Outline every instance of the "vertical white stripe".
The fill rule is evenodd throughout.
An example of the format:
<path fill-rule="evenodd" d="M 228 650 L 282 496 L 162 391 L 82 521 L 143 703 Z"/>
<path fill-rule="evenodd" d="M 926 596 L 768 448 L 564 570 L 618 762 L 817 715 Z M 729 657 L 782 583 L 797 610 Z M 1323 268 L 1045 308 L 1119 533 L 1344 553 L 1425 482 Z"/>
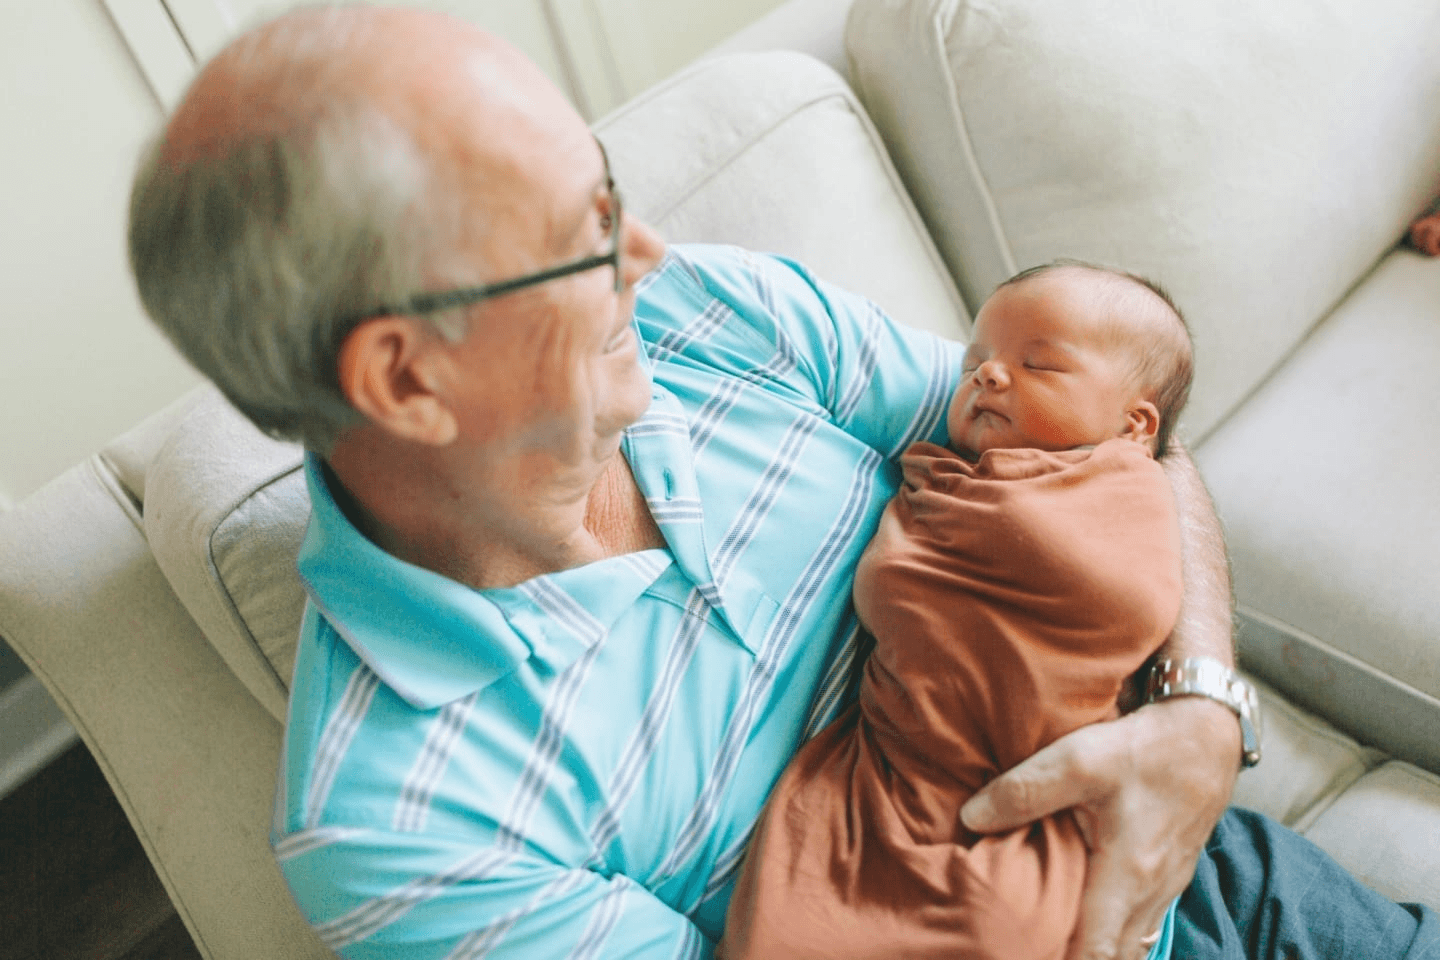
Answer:
<path fill-rule="evenodd" d="M 392 828 L 401 832 L 419 832 L 425 828 L 435 789 L 443 777 L 456 744 L 466 725 L 470 712 L 479 693 L 478 689 L 466 697 L 446 705 L 431 723 L 426 738 L 403 784 L 392 822 Z"/>
<path fill-rule="evenodd" d="M 706 954 L 706 940 L 693 924 L 687 927 L 685 934 L 679 942 L 673 960 L 701 960 Z"/>
<path fill-rule="evenodd" d="M 813 699 L 803 735 L 804 740 L 810 739 L 834 719 L 848 699 L 859 664 L 857 660 L 862 632 L 859 624 L 852 614 L 850 624 L 840 649 L 832 662 Z"/>
<path fill-rule="evenodd" d="M 572 712 L 586 677 L 601 647 L 597 643 L 567 668 L 559 678 L 542 719 L 541 728 L 515 790 L 510 811 L 498 830 L 497 845 L 510 850 L 519 850 L 523 844 L 530 820 L 541 799 L 564 741 Z"/>
<path fill-rule="evenodd" d="M 684 676 L 709 619 L 711 608 L 697 589 L 692 591 L 656 683 L 637 727 L 627 742 L 607 787 L 606 805 L 591 828 L 591 840 L 594 848 L 588 866 L 603 863 L 605 850 L 619 832 L 619 816 L 638 785 L 643 771 L 656 748 Z"/>
<path fill-rule="evenodd" d="M 767 516 L 792 473 L 802 450 L 821 422 L 811 415 L 802 413 L 786 432 L 778 450 L 717 548 L 711 565 L 716 585 L 722 590 L 729 575 Z"/>
<path fill-rule="evenodd" d="M 705 903 L 717 895 L 734 876 L 738 873 L 754 830 L 753 826 L 718 856 L 713 866 L 711 874 L 699 899 L 690 912 L 691 916 Z"/>
<path fill-rule="evenodd" d="M 340 765 L 361 724 L 379 685 L 378 677 L 363 663 L 351 674 L 336 710 L 329 719 L 317 745 L 316 757 L 312 770 L 312 779 L 306 800 L 306 827 L 317 827 Z"/>
<path fill-rule="evenodd" d="M 953 365 L 960 362 L 959 358 L 952 358 L 943 341 L 938 341 L 931 355 L 931 362 L 925 394 L 909 425 L 896 444 L 887 454 L 887 459 L 896 460 L 912 443 L 930 436 L 947 413 L 951 394 L 947 388 L 950 382 L 949 372 Z"/>
<path fill-rule="evenodd" d="M 626 876 L 617 874 L 610 879 L 610 888 L 597 906 L 592 908 L 589 923 L 569 955 L 568 960 L 594 960 L 621 916 L 624 899 L 634 885 Z"/>
<path fill-rule="evenodd" d="M 883 315 L 878 307 L 871 302 L 864 318 L 862 340 L 859 346 L 855 369 L 851 376 L 845 393 L 836 406 L 834 412 L 837 422 L 845 423 L 852 416 L 866 392 L 870 389 L 878 358 L 877 350 Z"/>

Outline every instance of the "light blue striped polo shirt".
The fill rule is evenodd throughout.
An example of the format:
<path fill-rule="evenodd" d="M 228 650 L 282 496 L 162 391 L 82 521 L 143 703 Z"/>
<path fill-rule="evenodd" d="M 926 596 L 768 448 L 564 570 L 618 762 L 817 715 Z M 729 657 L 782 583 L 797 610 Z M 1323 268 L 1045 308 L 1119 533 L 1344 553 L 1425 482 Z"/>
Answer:
<path fill-rule="evenodd" d="M 298 563 L 309 596 L 299 643 L 272 839 L 277 858 L 303 912 L 331 948 L 350 958 L 706 958 L 719 934 L 744 845 L 768 792 L 798 744 L 832 718 L 849 695 L 858 635 L 849 597 L 853 568 L 899 479 L 893 460 L 914 440 L 944 441 L 944 412 L 961 366 L 961 346 L 896 325 L 871 303 L 821 282 L 794 263 L 729 248 L 674 246 L 639 291 L 635 322 L 653 378 L 652 405 L 625 434 L 622 449 L 669 547 L 612 558 L 497 590 L 477 591 L 382 552 L 354 529 L 336 506 L 316 457 L 306 458 L 313 513 Z"/>

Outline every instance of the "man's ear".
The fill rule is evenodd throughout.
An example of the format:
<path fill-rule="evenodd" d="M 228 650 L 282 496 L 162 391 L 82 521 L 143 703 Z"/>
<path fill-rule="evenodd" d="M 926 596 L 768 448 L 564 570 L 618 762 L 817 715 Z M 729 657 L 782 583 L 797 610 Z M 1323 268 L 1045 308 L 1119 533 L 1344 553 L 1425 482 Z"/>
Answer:
<path fill-rule="evenodd" d="M 1125 425 L 1119 436 L 1137 441 L 1153 451 L 1158 430 L 1160 417 L 1157 406 L 1149 400 L 1137 399 L 1127 408 Z"/>
<path fill-rule="evenodd" d="M 433 446 L 444 446 L 455 440 L 459 424 L 439 388 L 444 381 L 438 369 L 447 362 L 443 338 L 410 317 L 387 315 L 364 321 L 351 332 L 342 343 L 338 359 L 339 386 L 353 407 L 374 424 L 402 439 Z"/>

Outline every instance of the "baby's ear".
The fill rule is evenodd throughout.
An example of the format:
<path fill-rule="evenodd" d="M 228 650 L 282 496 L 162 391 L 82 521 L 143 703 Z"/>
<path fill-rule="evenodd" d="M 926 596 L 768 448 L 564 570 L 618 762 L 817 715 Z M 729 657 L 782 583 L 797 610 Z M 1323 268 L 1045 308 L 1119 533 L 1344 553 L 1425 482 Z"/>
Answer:
<path fill-rule="evenodd" d="M 1160 417 L 1158 409 L 1154 403 L 1145 399 L 1136 399 L 1127 407 L 1125 424 L 1119 436 L 1139 442 L 1154 452 Z"/>

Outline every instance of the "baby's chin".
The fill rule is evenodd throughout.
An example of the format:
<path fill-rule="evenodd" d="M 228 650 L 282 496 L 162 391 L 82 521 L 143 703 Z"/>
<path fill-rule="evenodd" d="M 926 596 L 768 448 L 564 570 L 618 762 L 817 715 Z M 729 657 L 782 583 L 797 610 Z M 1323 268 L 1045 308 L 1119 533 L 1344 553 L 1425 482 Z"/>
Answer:
<path fill-rule="evenodd" d="M 972 446 L 952 443 L 949 448 L 954 453 L 969 463 L 977 463 L 983 454 L 993 449 L 1011 449 L 1024 448 L 1026 444 L 1017 444 L 997 442 Z"/>
<path fill-rule="evenodd" d="M 1052 443 L 1020 440 L 1021 441 L 999 441 L 968 445 L 951 443 L 948 449 L 969 463 L 977 463 L 983 454 L 991 450 L 1002 449 L 1036 449 L 1054 452 L 1092 447 L 1096 444 L 1084 440 L 1068 446 L 1058 446 Z"/>

